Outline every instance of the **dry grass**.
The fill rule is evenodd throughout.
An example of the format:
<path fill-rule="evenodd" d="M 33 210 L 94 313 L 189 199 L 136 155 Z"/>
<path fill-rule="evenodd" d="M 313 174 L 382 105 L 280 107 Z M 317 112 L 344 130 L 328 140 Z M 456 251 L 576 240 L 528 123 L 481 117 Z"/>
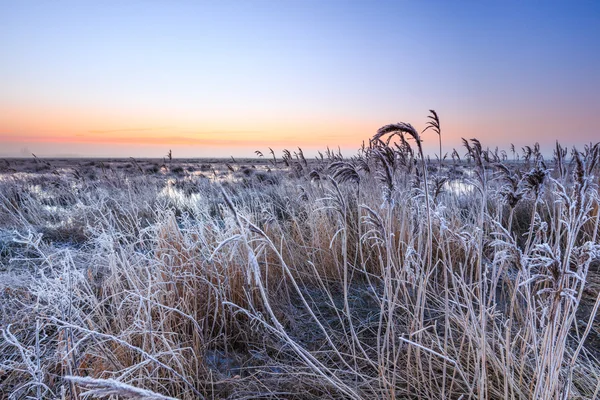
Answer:
<path fill-rule="evenodd" d="M 5 398 L 84 398 L 92 396 L 118 398 L 297 398 L 594 399 L 600 395 L 598 296 L 600 242 L 598 238 L 598 145 L 573 153 L 570 159 L 558 144 L 554 161 L 544 161 L 537 146 L 524 149 L 524 162 L 509 162 L 499 153 L 485 150 L 477 140 L 466 142 L 467 161 L 442 162 L 428 163 L 421 150 L 421 135 L 409 124 L 386 125 L 354 158 L 344 159 L 333 150 L 310 162 L 302 152 L 287 152 L 264 168 L 210 166 L 214 174 L 204 178 L 183 167 L 173 176 L 174 158 L 162 173 L 145 174 L 144 168 L 104 168 L 95 179 L 75 174 L 40 175 L 11 172 L 0 180 L 0 326 L 0 391 Z M 435 113 L 433 131 L 441 138 L 439 119 Z M 405 135 L 417 141 L 414 152 Z"/>

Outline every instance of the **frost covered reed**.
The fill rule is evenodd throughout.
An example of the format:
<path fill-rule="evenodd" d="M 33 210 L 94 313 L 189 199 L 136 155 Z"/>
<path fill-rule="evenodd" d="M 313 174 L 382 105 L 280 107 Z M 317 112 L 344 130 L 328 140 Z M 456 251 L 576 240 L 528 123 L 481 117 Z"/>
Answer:
<path fill-rule="evenodd" d="M 208 176 L 192 173 L 170 157 L 169 168 L 155 170 L 137 161 L 128 169 L 103 164 L 101 175 L 78 167 L 77 173 L 5 173 L 0 181 L 0 388 L 2 398 L 82 398 L 99 397 L 153 399 L 241 398 L 420 399 L 592 399 L 600 396 L 600 328 L 596 314 L 600 305 L 600 257 L 598 198 L 600 145 L 590 145 L 581 151 L 556 145 L 554 160 L 544 160 L 538 145 L 523 148 L 523 159 L 508 161 L 505 153 L 486 149 L 477 139 L 464 140 L 465 149 L 454 149 L 450 163 L 441 154 L 441 124 L 433 110 L 429 128 L 419 133 L 410 123 L 384 125 L 356 155 L 345 159 L 339 151 L 328 150 L 312 161 L 301 150 L 284 152 L 279 159 L 273 150 L 257 152 L 259 160 L 226 160 L 201 166 Z M 440 141 L 439 162 L 429 163 L 421 144 L 434 132 Z"/>

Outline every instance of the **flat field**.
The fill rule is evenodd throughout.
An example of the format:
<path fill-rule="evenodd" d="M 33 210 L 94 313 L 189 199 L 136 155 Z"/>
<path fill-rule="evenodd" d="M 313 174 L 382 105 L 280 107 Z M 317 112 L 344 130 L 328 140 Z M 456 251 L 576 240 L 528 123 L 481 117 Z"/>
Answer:
<path fill-rule="evenodd" d="M 306 159 L 301 150 L 241 160 L 175 159 L 0 159 L 0 398 L 83 398 L 90 395 L 118 398 L 196 398 L 511 399 L 599 399 L 600 390 L 600 321 L 597 317 L 600 282 L 599 195 L 600 145 L 572 151 L 557 145 L 553 157 L 543 157 L 535 146 L 507 153 L 487 150 L 474 140 L 445 161 L 424 158 L 407 125 L 397 125 L 399 135 L 388 141 L 389 128 L 351 158 L 329 151 L 315 159 Z"/>

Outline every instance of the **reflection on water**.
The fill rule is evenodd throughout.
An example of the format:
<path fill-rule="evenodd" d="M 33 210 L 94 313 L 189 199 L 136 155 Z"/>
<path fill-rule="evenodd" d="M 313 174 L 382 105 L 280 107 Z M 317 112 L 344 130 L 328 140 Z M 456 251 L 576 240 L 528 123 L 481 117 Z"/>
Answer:
<path fill-rule="evenodd" d="M 455 179 L 453 180 L 448 180 L 444 185 L 444 189 L 449 192 L 456 195 L 465 195 L 472 194 L 475 188 L 473 184 L 463 179 Z"/>

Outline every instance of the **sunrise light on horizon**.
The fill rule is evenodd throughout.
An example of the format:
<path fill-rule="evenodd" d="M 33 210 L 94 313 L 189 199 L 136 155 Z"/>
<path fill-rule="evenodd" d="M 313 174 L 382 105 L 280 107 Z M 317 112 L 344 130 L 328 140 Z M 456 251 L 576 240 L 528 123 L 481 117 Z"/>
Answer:
<path fill-rule="evenodd" d="M 519 146 L 538 142 L 548 150 L 557 139 L 576 146 L 599 140 L 600 110 L 600 4 L 590 1 L 483 2 L 401 1 L 379 2 L 356 1 L 194 1 L 80 2 L 0 1 L 0 157 L 46 156 L 101 157 L 163 157 L 170 148 L 176 157 L 250 157 L 257 150 L 303 147 L 308 153 L 339 146 L 349 156 L 382 125 L 403 120 L 423 129 L 430 108 L 441 114 L 445 152 L 460 146 L 460 138 L 479 138 L 485 146 L 507 148 L 509 142 Z M 424 134 L 426 149 L 436 152 L 437 138 L 430 131 Z"/>

